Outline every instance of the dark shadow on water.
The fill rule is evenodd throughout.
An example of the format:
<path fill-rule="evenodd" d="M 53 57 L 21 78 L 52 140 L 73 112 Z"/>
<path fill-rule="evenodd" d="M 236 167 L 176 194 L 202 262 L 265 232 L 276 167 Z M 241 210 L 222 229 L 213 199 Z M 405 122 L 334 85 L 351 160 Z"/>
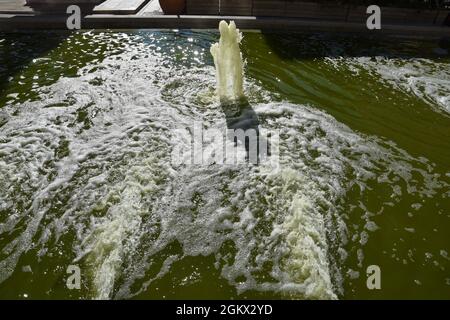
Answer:
<path fill-rule="evenodd" d="M 445 58 L 450 58 L 450 37 L 444 36 L 439 39 L 427 40 L 422 40 L 388 36 L 364 36 L 352 34 L 310 33 L 285 33 L 263 32 L 261 35 L 273 52 L 282 59 L 288 60 L 292 59 L 307 60 L 324 57 L 359 57 L 363 56 L 367 57 L 382 56 L 394 58 L 410 59 L 415 58 L 434 58 L 438 57 Z M 438 54 L 436 50 L 440 50 Z"/>
<path fill-rule="evenodd" d="M 44 56 L 49 52 L 61 44 L 71 33 L 70 31 L 43 31 L 35 32 L 33 30 L 18 32 L 0 32 L 0 98 L 5 89 L 8 85 L 8 79 L 13 76 L 35 59 Z M 69 16 L 66 11 L 69 4 L 28 4 L 27 7 L 29 7 L 38 15 L 42 17 L 56 15 L 65 15 Z M 82 16 L 90 14 L 96 5 L 103 1 L 99 0 L 94 3 L 77 4 L 81 10 Z"/>
<path fill-rule="evenodd" d="M 3 91 L 8 87 L 9 79 L 19 72 L 28 65 L 35 59 L 44 56 L 50 51 L 55 48 L 65 40 L 69 34 L 68 32 L 46 32 L 45 39 L 41 36 L 41 33 L 6 33 L 0 32 L 0 41 L 3 40 L 0 44 L 0 97 L 3 96 Z"/>
<path fill-rule="evenodd" d="M 251 106 L 246 98 L 242 98 L 238 101 L 222 101 L 221 104 L 222 110 L 226 116 L 227 128 L 230 129 L 243 129 L 244 131 L 250 129 L 254 129 L 258 131 L 259 121 L 256 113 Z"/>
<path fill-rule="evenodd" d="M 255 134 L 257 143 L 256 147 L 257 155 L 257 162 L 260 163 L 262 159 L 270 155 L 270 142 L 260 133 L 260 123 L 256 113 L 246 98 L 242 98 L 238 101 L 222 101 L 221 104 L 222 110 L 226 117 L 227 129 L 235 134 L 238 129 L 244 131 L 245 135 L 231 134 L 227 137 L 236 145 L 238 144 L 245 145 L 246 153 L 246 161 L 250 160 L 249 154 L 250 150 L 250 142 L 251 140 L 248 134 Z"/>

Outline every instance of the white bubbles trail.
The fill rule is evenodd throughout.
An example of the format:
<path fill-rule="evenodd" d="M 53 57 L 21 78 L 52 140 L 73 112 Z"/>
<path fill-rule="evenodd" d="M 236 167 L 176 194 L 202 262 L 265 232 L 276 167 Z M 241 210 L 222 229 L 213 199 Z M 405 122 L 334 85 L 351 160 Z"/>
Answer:
<path fill-rule="evenodd" d="M 100 210 L 107 210 L 106 216 L 99 221 L 95 221 L 92 227 L 93 232 L 85 238 L 82 245 L 83 252 L 87 252 L 86 263 L 89 267 L 93 275 L 94 295 L 96 299 L 107 299 L 112 298 L 115 282 L 119 275 L 126 257 L 133 253 L 139 243 L 143 217 L 146 213 L 145 201 L 142 197 L 149 198 L 158 192 L 157 180 L 164 179 L 164 169 L 159 165 L 156 156 L 144 160 L 141 165 L 132 167 L 125 175 L 125 180 L 110 191 L 107 196 L 95 209 Z"/>

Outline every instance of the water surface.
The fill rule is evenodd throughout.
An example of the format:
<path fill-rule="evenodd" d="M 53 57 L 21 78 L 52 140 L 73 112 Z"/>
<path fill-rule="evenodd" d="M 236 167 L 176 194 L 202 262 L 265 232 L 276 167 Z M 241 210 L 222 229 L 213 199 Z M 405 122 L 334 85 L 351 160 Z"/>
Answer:
<path fill-rule="evenodd" d="M 163 298 L 282 298 L 305 299 L 416 298 L 450 298 L 449 234 L 450 230 L 450 58 L 438 42 L 397 39 L 363 39 L 351 36 L 245 33 L 242 48 L 246 65 L 245 88 L 248 104 L 222 106 L 216 97 L 213 61 L 208 48 L 219 36 L 215 32 L 165 31 L 0 34 L 0 298 L 116 298 L 152 299 Z M 225 129 L 236 120 L 256 117 L 258 128 L 280 131 L 280 167 L 276 169 L 262 165 L 174 165 L 170 158 L 175 141 L 190 142 L 178 129 L 200 121 L 208 128 Z M 375 264 L 382 270 L 382 289 L 374 292 L 366 288 L 366 267 Z M 82 271 L 82 290 L 67 290 L 67 266 L 78 265 Z"/>

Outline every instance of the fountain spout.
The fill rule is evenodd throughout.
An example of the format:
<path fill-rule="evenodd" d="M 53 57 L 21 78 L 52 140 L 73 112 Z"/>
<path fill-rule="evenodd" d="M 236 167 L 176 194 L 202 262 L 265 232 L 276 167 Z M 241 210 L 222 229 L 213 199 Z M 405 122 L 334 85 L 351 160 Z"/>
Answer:
<path fill-rule="evenodd" d="M 219 42 L 212 45 L 210 50 L 214 60 L 216 70 L 217 88 L 217 93 L 221 101 L 237 100 L 242 98 L 244 96 L 243 83 L 243 67 L 244 65 L 239 45 L 240 45 L 242 39 L 242 35 L 232 20 L 229 25 L 225 21 L 221 21 L 219 25 L 220 37 Z"/>

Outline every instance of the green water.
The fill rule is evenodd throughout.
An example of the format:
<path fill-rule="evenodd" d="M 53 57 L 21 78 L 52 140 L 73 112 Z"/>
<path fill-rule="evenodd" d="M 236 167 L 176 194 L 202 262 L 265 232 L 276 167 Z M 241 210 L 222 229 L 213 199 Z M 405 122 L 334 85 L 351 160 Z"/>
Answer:
<path fill-rule="evenodd" d="M 107 298 L 117 299 L 238 298 L 338 299 L 419 298 L 450 299 L 450 283 L 450 56 L 436 41 L 358 38 L 353 36 L 245 33 L 241 47 L 245 61 L 245 88 L 248 104 L 222 105 L 215 96 L 214 68 L 208 47 L 219 38 L 215 32 L 166 31 L 0 34 L 0 298 L 26 299 Z M 280 168 L 249 165 L 173 165 L 170 155 L 175 142 L 191 140 L 177 130 L 201 122 L 207 128 L 227 129 L 236 119 L 279 132 Z M 366 285 L 366 268 L 377 264 L 381 271 L 381 290 L 369 290 Z M 81 267 L 81 289 L 69 290 L 66 285 L 68 265 Z"/>

